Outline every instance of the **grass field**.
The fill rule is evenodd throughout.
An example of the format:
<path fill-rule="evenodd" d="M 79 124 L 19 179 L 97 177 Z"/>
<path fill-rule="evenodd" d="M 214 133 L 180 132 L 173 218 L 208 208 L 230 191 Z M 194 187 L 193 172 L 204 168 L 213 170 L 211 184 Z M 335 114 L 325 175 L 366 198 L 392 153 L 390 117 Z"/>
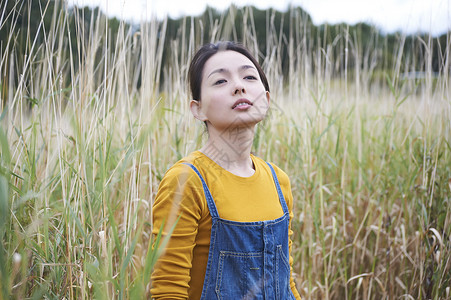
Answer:
<path fill-rule="evenodd" d="M 14 49 L 1 53 L 0 143 L 1 147 L 0 200 L 0 299 L 137 299 L 149 296 L 150 272 L 159 251 L 151 249 L 151 207 L 159 182 L 167 168 L 180 158 L 200 147 L 205 139 L 203 125 L 192 118 L 188 110 L 187 63 L 200 42 L 199 33 L 187 23 L 190 34 L 171 41 L 171 52 L 163 47 L 165 24 L 143 23 L 137 33 L 120 26 L 115 48 L 111 47 L 109 28 L 102 16 L 94 16 L 88 40 L 81 26 L 75 33 L 67 30 L 68 15 L 64 13 L 55 16 L 42 44 L 33 43 L 33 35 L 28 38 L 28 54 L 19 70 Z M 268 117 L 258 128 L 253 148 L 256 154 L 277 164 L 290 176 L 295 203 L 294 236 L 294 268 L 298 288 L 304 299 L 451 299 L 451 125 L 450 42 L 442 56 L 440 71 L 435 74 L 428 62 L 431 51 L 426 51 L 420 66 L 403 58 L 400 44 L 397 63 L 379 76 L 362 62 L 366 58 L 343 27 L 343 56 L 355 65 L 337 73 L 331 71 L 335 63 L 328 49 L 304 49 L 300 41 L 311 38 L 306 31 L 290 38 L 284 44 L 273 30 L 268 30 L 267 53 L 258 54 L 271 85 L 272 108 Z M 289 76 L 283 79 L 279 54 L 281 47 L 289 49 Z M 254 51 L 257 42 L 252 33 L 252 26 L 246 22 L 244 43 Z M 78 39 L 82 57 L 71 52 L 69 35 Z M 218 31 L 212 40 L 231 38 L 233 29 Z M 423 71 L 421 78 L 402 77 L 403 70 Z M 8 27 L 11 46 L 18 31 Z M 164 51 L 170 63 L 163 64 Z"/>

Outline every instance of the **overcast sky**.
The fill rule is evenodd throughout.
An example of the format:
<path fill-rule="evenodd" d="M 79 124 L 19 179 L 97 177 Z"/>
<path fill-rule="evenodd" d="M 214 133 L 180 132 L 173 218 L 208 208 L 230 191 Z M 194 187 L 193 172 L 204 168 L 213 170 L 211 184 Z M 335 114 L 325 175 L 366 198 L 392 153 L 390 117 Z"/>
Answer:
<path fill-rule="evenodd" d="M 238 7 L 248 4 L 264 9 L 271 7 L 284 11 L 289 5 L 300 6 L 308 12 L 316 25 L 326 23 L 332 24 L 343 22 L 354 24 L 361 21 L 373 24 L 385 32 L 392 32 L 399 30 L 406 33 L 429 32 L 435 35 L 445 33 L 451 29 L 451 0 L 290 0 L 233 0 L 217 0 L 213 1 L 199 0 L 68 0 L 68 4 L 98 6 L 109 15 L 138 22 L 155 16 L 161 18 L 167 15 L 174 18 L 184 15 L 199 15 L 204 11 L 207 4 L 220 10 L 226 9 L 232 3 L 236 3 Z"/>

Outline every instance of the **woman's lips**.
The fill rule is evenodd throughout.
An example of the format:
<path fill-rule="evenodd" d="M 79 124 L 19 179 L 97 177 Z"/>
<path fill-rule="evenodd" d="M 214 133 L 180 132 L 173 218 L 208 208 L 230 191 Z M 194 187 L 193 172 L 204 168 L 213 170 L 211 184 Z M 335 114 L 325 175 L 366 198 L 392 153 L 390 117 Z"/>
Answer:
<path fill-rule="evenodd" d="M 247 109 L 253 105 L 252 102 L 246 99 L 240 99 L 236 101 L 232 107 L 232 109 L 240 110 L 244 110 Z"/>

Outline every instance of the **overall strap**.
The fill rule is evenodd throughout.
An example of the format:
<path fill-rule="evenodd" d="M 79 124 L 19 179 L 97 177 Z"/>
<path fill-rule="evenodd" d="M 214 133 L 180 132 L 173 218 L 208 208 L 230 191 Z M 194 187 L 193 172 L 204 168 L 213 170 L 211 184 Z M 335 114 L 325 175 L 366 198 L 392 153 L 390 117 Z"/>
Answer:
<path fill-rule="evenodd" d="M 270 163 L 266 162 L 269 167 L 270 167 L 273 178 L 276 188 L 283 211 L 284 215 L 285 214 L 289 213 L 287 205 L 284 197 L 276 174 L 274 169 Z"/>
<path fill-rule="evenodd" d="M 182 163 L 189 166 L 196 172 L 196 173 L 199 177 L 202 183 L 203 188 L 205 197 L 207 202 L 207 205 L 209 209 L 212 219 L 217 218 L 219 218 L 219 216 L 212 196 L 206 183 L 204 179 L 197 168 L 192 164 L 190 163 Z"/>

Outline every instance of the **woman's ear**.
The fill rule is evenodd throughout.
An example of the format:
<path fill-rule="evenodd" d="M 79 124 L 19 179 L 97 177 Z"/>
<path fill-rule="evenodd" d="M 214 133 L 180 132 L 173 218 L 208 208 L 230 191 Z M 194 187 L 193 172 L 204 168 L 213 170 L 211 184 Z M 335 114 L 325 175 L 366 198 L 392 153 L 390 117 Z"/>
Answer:
<path fill-rule="evenodd" d="M 270 92 L 268 91 L 264 92 L 266 93 L 266 96 L 268 104 L 270 103 Z"/>
<path fill-rule="evenodd" d="M 205 122 L 207 119 L 201 108 L 201 102 L 197 100 L 191 100 L 190 103 L 190 109 L 194 117 L 199 120 Z"/>

